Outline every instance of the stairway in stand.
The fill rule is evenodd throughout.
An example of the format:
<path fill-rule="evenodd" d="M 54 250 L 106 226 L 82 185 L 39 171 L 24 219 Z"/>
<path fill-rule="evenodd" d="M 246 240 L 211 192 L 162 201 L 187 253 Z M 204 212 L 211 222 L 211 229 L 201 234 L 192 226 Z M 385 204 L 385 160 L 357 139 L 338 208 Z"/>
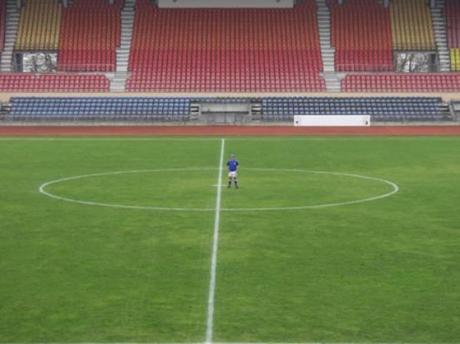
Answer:
<path fill-rule="evenodd" d="M 111 79 L 111 92 L 124 92 L 127 78 L 128 78 L 128 68 L 130 51 L 133 33 L 133 29 L 135 16 L 135 10 L 136 0 L 125 0 L 125 4 L 121 14 L 121 42 L 120 46 L 117 50 L 117 62 L 116 71 Z"/>
<path fill-rule="evenodd" d="M 17 7 L 17 0 L 7 0 L 6 7 L 6 16 L 5 35 L 5 39 L 4 48 L 1 54 L 0 65 L 0 72 L 12 72 L 12 67 L 13 55 L 18 31 L 19 21 L 19 17 L 20 13 Z"/>
<path fill-rule="evenodd" d="M 446 18 L 444 14 L 445 0 L 436 0 L 436 7 L 431 7 L 432 18 L 437 50 L 439 56 L 440 72 L 450 72 L 451 68 L 450 54 L 448 46 L 447 33 L 447 23 Z"/>
<path fill-rule="evenodd" d="M 330 11 L 325 0 L 316 0 L 317 7 L 318 21 L 320 39 L 321 53 L 324 67 L 323 76 L 326 83 L 327 92 L 340 92 L 340 81 L 335 71 L 335 49 L 331 45 L 331 24 Z"/>

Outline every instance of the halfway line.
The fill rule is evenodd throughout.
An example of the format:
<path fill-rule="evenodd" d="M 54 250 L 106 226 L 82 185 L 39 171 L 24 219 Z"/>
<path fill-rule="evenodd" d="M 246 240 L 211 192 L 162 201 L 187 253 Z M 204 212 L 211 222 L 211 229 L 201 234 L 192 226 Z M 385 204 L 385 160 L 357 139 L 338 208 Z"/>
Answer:
<path fill-rule="evenodd" d="M 221 207 L 221 199 L 222 187 L 217 187 L 215 213 L 214 232 L 212 251 L 210 278 L 208 302 L 206 336 L 206 344 L 211 344 L 213 340 L 214 310 L 215 294 L 216 282 L 217 262 L 218 246 L 219 230 Z M 221 146 L 219 164 L 219 169 L 217 183 L 218 186 L 222 185 L 223 164 L 224 160 L 225 139 L 221 139 Z"/>

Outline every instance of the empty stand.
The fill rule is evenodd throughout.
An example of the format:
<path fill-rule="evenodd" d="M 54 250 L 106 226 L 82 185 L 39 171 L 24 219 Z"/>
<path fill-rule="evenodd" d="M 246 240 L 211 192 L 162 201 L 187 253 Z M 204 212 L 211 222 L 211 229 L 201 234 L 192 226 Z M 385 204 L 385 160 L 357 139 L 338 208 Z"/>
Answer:
<path fill-rule="evenodd" d="M 17 73 L 2 73 L 0 76 L 0 91 L 5 92 L 109 92 L 109 81 L 104 75 L 73 75 L 67 74 L 63 75 L 57 74 L 39 74 Z"/>
<path fill-rule="evenodd" d="M 15 46 L 16 50 L 58 50 L 62 8 L 57 0 L 27 0 L 21 12 L 17 40 Z"/>
<path fill-rule="evenodd" d="M 124 4 L 124 0 L 114 0 L 114 4 L 113 5 L 109 5 L 109 1 L 107 0 L 73 0 L 72 2 L 72 6 L 75 7 L 79 7 L 88 9 L 101 8 L 106 8 L 109 6 L 113 6 L 117 8 L 122 8 Z"/>
<path fill-rule="evenodd" d="M 114 98 L 106 97 L 102 98 L 98 97 L 76 98 L 60 98 L 53 97 L 49 98 L 11 98 L 11 111 L 6 120 L 17 121 L 188 121 L 190 113 L 190 99 L 184 98 L 130 98 L 126 97 Z"/>
<path fill-rule="evenodd" d="M 436 50 L 431 13 L 426 0 L 392 0 L 390 5 L 391 15 L 391 21 L 393 37 L 393 45 L 395 50 Z"/>
<path fill-rule="evenodd" d="M 400 74 L 394 73 L 392 74 L 375 74 L 353 75 L 346 76 L 342 81 L 342 91 L 349 92 L 460 92 L 460 73 L 438 73 Z"/>
<path fill-rule="evenodd" d="M 450 50 L 451 58 L 451 69 L 454 71 L 460 71 L 460 2 L 456 0 L 445 0 L 446 2 L 444 12 L 446 16 L 447 24 L 447 33 L 448 45 Z"/>
<path fill-rule="evenodd" d="M 294 9 L 199 9 L 159 9 L 147 1 L 140 0 L 137 4 L 136 15 L 129 67 L 132 74 L 127 83 L 127 91 L 147 91 L 170 92 L 174 91 L 221 92 L 307 91 L 321 91 L 325 89 L 324 81 L 319 75 L 322 65 L 316 16 L 316 5 L 310 0 Z"/>
<path fill-rule="evenodd" d="M 447 20 L 447 31 L 448 43 L 450 48 L 460 48 L 460 2 L 456 0 L 444 0 L 446 1 L 444 14 L 445 13 Z"/>
<path fill-rule="evenodd" d="M 336 71 L 389 71 L 393 70 L 393 58 L 391 32 L 390 14 L 389 10 L 374 0 L 348 0 L 342 5 L 338 4 L 337 1 L 329 1 L 331 12 L 332 45 L 336 48 L 335 61 Z"/>
<path fill-rule="evenodd" d="M 255 99 L 229 98 L 222 98 L 218 100 L 206 98 L 162 98 L 140 97 L 55 97 L 45 98 L 25 97 L 25 98 L 11 98 L 11 110 L 4 120 L 15 121 L 106 121 L 150 122 L 167 121 L 183 122 L 191 120 L 192 102 L 219 102 L 223 104 L 238 103 L 249 101 L 255 101 L 261 104 L 261 120 L 266 121 L 293 121 L 294 115 L 344 115 L 370 115 L 373 121 L 447 121 L 452 119 L 441 98 L 407 97 L 379 97 L 357 98 L 313 97 L 280 97 Z"/>
<path fill-rule="evenodd" d="M 453 71 L 460 72 L 460 48 L 452 48 L 454 49 L 450 49 L 451 63 L 451 70 Z"/>
<path fill-rule="evenodd" d="M 6 17 L 6 0 L 0 0 L 0 52 L 3 50 L 4 44 L 5 31 Z"/>
<path fill-rule="evenodd" d="M 373 121 L 438 121 L 451 119 L 444 110 L 443 103 L 441 98 L 422 98 L 418 97 L 414 98 L 388 97 L 372 98 L 303 98 L 267 98 L 262 100 L 262 116 L 265 121 L 293 121 L 295 115 L 370 115 Z"/>
<path fill-rule="evenodd" d="M 114 71 L 116 67 L 116 49 L 120 43 L 120 29 L 121 25 L 120 18 L 120 11 L 121 1 L 115 2 L 114 6 L 105 1 L 93 1 L 79 0 L 73 2 L 73 5 L 63 10 L 59 41 L 59 46 L 58 69 L 64 71 L 104 71 L 102 72 Z"/>

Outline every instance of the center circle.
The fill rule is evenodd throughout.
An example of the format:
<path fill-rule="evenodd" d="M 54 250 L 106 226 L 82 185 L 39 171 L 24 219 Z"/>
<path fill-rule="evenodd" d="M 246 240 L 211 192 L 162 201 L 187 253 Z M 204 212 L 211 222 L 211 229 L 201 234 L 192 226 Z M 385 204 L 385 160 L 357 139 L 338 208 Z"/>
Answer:
<path fill-rule="evenodd" d="M 225 185 L 218 186 L 209 181 L 217 180 L 218 169 L 214 168 L 173 168 L 169 169 L 134 170 L 99 173 L 68 177 L 47 182 L 38 187 L 41 194 L 57 200 L 91 206 L 145 210 L 206 212 L 215 210 L 216 188 L 223 187 L 221 211 L 230 212 L 279 211 L 293 210 L 316 209 L 349 205 L 379 200 L 391 196 L 399 191 L 399 186 L 389 180 L 362 175 L 338 172 L 290 169 L 245 168 L 240 171 L 240 189 L 227 189 Z M 224 183 L 227 176 L 222 175 Z"/>

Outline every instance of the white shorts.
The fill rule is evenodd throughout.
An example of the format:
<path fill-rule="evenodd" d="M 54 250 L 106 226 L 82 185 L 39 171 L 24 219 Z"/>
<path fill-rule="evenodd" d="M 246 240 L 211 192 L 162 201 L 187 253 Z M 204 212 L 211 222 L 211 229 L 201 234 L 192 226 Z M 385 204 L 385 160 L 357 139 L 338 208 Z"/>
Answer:
<path fill-rule="evenodd" d="M 232 171 L 234 172 L 229 172 L 228 177 L 231 178 L 237 178 L 237 171 Z"/>

